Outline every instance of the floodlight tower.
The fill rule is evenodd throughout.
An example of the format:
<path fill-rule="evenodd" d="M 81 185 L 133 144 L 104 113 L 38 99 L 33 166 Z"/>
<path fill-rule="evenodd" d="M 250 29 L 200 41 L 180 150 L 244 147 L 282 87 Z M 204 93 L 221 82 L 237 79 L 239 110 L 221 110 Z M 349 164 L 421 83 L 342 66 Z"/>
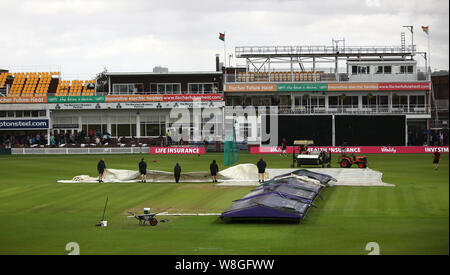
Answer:
<path fill-rule="evenodd" d="M 412 46 L 411 50 L 413 54 L 415 52 L 414 49 L 414 43 L 413 36 L 414 38 L 413 33 L 413 26 L 411 25 L 404 25 L 406 26 L 402 26 L 410 30 L 412 36 L 411 40 L 412 38 L 411 46 Z"/>

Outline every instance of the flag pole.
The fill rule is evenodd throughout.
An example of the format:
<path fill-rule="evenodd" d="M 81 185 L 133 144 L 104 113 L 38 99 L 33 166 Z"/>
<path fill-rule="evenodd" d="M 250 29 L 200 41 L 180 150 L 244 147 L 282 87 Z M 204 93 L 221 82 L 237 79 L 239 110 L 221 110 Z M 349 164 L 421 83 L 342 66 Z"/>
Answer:
<path fill-rule="evenodd" d="M 224 41 L 223 39 L 224 45 L 224 68 L 226 68 L 226 36 L 224 31 L 223 35 L 224 33 Z"/>
<path fill-rule="evenodd" d="M 428 32 L 427 36 L 428 42 L 428 62 L 430 77 L 431 77 L 432 70 L 431 67 L 431 58 L 430 43 L 430 35 Z"/>

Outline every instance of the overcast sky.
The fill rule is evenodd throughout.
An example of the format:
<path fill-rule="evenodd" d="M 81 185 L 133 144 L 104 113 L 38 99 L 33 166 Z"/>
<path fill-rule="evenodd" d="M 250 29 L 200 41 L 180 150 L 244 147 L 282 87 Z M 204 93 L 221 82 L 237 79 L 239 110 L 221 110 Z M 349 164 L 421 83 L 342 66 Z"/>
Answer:
<path fill-rule="evenodd" d="M 170 71 L 215 71 L 215 53 L 223 56 L 224 44 L 218 37 L 220 32 L 226 32 L 227 55 L 234 53 L 235 46 L 312 45 L 332 45 L 332 39 L 345 39 L 346 46 L 400 45 L 400 32 L 406 32 L 406 43 L 411 44 L 411 33 L 403 25 L 414 25 L 414 41 L 419 51 L 427 51 L 427 37 L 420 27 L 429 25 L 430 31 L 432 69 L 449 69 L 449 0 L 319 0 L 314 1 L 298 0 L 228 0 L 224 1 L 206 0 L 73 0 L 40 0 L 26 1 L 0 0 L 0 67 L 19 68 L 60 68 L 66 78 L 90 79 L 105 67 L 110 71 L 149 72 L 157 65 L 168 67 Z M 243 60 L 231 59 L 231 64 L 243 64 Z M 423 64 L 423 58 L 418 56 L 417 61 Z"/>

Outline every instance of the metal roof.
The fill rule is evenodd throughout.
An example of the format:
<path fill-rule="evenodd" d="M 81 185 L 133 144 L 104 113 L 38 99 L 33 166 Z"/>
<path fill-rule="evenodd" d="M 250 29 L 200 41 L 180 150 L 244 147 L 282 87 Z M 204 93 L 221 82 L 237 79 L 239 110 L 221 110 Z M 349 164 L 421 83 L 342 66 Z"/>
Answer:
<path fill-rule="evenodd" d="M 112 76 L 123 76 L 142 75 L 183 75 L 208 74 L 222 74 L 222 72 L 212 71 L 182 71 L 178 72 L 109 72 L 105 73 L 105 75 Z"/>

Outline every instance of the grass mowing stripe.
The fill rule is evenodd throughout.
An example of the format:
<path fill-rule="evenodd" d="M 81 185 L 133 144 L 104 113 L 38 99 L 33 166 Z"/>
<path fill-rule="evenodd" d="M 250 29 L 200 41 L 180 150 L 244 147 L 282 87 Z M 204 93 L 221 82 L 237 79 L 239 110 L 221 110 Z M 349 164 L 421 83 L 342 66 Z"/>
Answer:
<path fill-rule="evenodd" d="M 395 188 L 397 189 L 395 193 L 395 197 L 397 205 L 399 212 L 399 216 L 407 215 L 411 215 L 410 209 L 407 204 L 405 190 L 407 189 L 403 186 L 396 186 Z"/>
<path fill-rule="evenodd" d="M 376 200 L 375 204 L 376 203 L 377 215 L 383 215 L 387 213 L 389 208 L 389 204 L 392 202 L 387 201 L 386 192 L 386 188 L 376 188 Z"/>
<path fill-rule="evenodd" d="M 381 171 L 385 182 L 396 184 L 396 187 L 334 187 L 324 190 L 325 201 L 317 200 L 318 208 L 311 209 L 306 220 L 298 224 L 226 224 L 214 217 L 169 217 L 169 223 L 159 223 L 157 227 L 140 227 L 135 220 L 125 218 L 127 209 L 148 207 L 172 207 L 187 211 L 194 209 L 218 211 L 229 207 L 234 199 L 240 198 L 250 191 L 252 187 L 214 187 L 210 183 L 194 184 L 77 184 L 57 184 L 56 179 L 69 179 L 76 175 L 85 174 L 96 176 L 96 164 L 101 155 L 41 156 L 0 156 L 0 165 L 9 168 L 2 172 L 0 183 L 0 254 L 66 254 L 64 247 L 68 241 L 80 242 L 82 254 L 306 254 L 367 254 L 364 248 L 367 241 L 379 241 L 382 246 L 382 254 L 412 254 L 417 253 L 448 254 L 449 213 L 448 202 L 448 170 L 448 155 L 443 153 L 440 171 L 434 172 L 429 155 L 380 155 L 368 155 L 372 168 Z M 152 169 L 171 171 L 175 162 L 179 161 L 184 171 L 207 171 L 212 158 L 218 160 L 220 169 L 225 169 L 220 163 L 223 155 L 208 153 L 200 157 L 193 156 L 106 155 L 107 168 L 137 169 L 137 161 L 144 156 Z M 289 168 L 290 161 L 277 155 L 263 155 L 270 168 Z M 106 192 L 110 196 L 111 204 L 107 211 L 108 228 L 99 228 L 94 226 L 102 214 Z M 240 163 L 255 163 L 260 156 L 242 153 Z M 430 199 L 434 200 L 425 210 L 420 207 Z M 330 238 L 329 232 L 339 232 Z M 34 212 L 28 208 L 36 206 Z"/>
<path fill-rule="evenodd" d="M 340 197 L 342 194 L 342 188 L 346 188 L 344 187 L 340 187 L 336 186 L 323 190 L 322 192 L 323 198 L 324 196 L 324 200 L 322 203 L 321 201 L 324 212 L 326 209 L 326 213 L 334 214 L 338 212 L 340 210 L 336 209 L 340 206 L 337 205 L 341 202 Z M 318 204 L 319 208 L 321 205 Z M 317 199 L 316 202 L 318 201 Z"/>
<path fill-rule="evenodd" d="M 34 191 L 38 189 L 40 187 L 36 186 L 30 185 L 28 186 L 22 186 L 6 187 L 0 188 L 0 201 L 3 200 L 7 200 L 11 198 L 12 197 L 19 197 L 31 191 Z"/>
<path fill-rule="evenodd" d="M 349 187 L 349 188 L 345 190 L 348 194 L 347 198 L 343 206 L 343 215 L 347 216 L 351 216 L 356 214 L 362 210 L 360 209 L 364 207 L 364 203 L 360 204 L 359 201 L 359 196 L 361 191 L 360 187 Z"/>

